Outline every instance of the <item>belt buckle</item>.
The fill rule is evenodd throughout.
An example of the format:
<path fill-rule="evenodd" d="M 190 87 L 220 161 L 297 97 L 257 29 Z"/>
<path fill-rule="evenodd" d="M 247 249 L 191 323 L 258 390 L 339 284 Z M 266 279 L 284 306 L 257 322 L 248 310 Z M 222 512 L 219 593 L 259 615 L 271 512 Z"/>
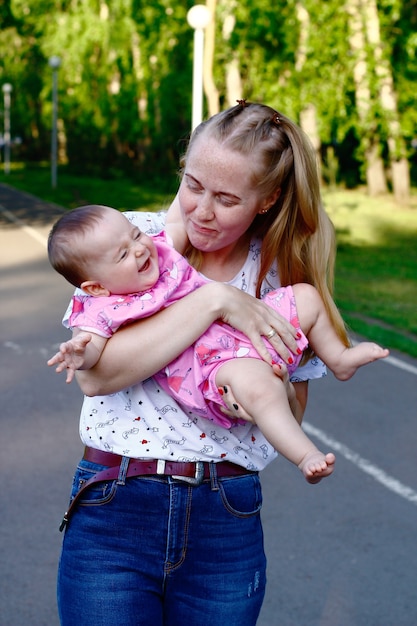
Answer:
<path fill-rule="evenodd" d="M 190 477 L 178 475 L 173 475 L 172 478 L 179 481 L 184 482 L 193 486 L 199 486 L 203 483 L 204 477 L 204 463 L 201 461 L 196 461 L 195 464 L 195 473 L 194 477 Z"/>

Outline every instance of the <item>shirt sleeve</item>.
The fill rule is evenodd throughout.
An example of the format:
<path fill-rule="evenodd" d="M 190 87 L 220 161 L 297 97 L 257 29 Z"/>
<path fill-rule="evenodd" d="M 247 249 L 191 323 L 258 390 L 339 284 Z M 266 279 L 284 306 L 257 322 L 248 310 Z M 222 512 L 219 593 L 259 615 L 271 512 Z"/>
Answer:
<path fill-rule="evenodd" d="M 299 367 L 290 378 L 290 382 L 301 382 L 324 377 L 327 375 L 327 369 L 325 365 L 318 357 L 314 356 L 312 359 L 305 364 Z"/>
<path fill-rule="evenodd" d="M 136 226 L 143 232 L 148 235 L 152 235 L 157 234 L 165 228 L 166 212 L 162 211 L 154 213 L 150 212 L 134 211 L 124 212 L 124 214 L 129 221 Z"/>

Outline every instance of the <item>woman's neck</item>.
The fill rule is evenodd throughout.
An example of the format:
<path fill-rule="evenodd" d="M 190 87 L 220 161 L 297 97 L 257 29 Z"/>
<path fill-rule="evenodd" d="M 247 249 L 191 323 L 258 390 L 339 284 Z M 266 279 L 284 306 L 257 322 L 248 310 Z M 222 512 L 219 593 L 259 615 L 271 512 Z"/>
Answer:
<path fill-rule="evenodd" d="M 222 282 L 228 282 L 233 279 L 245 263 L 248 253 L 250 241 L 250 237 L 245 237 L 234 244 L 233 247 L 228 247 L 221 250 L 210 252 L 204 252 L 202 256 L 202 264 L 199 271 L 210 280 Z"/>

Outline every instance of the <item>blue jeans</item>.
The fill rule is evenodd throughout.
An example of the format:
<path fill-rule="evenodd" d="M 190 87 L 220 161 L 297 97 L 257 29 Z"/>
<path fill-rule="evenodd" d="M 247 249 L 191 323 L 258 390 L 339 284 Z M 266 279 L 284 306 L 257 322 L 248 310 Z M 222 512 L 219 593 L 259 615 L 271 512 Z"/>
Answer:
<path fill-rule="evenodd" d="M 265 592 L 266 568 L 260 512 L 262 501 L 261 485 L 257 473 L 230 478 L 213 478 L 199 486 L 191 486 L 168 477 L 133 477 L 120 484 L 115 481 L 108 484 L 98 483 L 89 488 L 71 518 L 65 534 L 58 576 L 58 603 L 62 626 L 183 626 L 255 626 Z M 73 495 L 78 491 L 80 484 L 104 467 L 82 460 L 74 477 Z"/>

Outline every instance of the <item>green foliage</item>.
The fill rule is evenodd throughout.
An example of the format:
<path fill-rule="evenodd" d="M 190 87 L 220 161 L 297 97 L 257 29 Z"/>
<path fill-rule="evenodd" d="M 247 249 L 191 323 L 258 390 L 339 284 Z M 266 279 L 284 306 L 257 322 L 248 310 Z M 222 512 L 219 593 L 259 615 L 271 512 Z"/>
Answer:
<path fill-rule="evenodd" d="M 417 16 L 416 3 L 410 0 L 402 2 L 395 2 L 395 12 L 389 29 L 386 35 L 391 44 L 393 66 L 401 116 L 402 131 L 407 140 L 409 148 L 411 148 L 411 140 L 416 139 L 417 117 L 416 97 L 417 65 Z M 411 153 L 415 155 L 417 150 L 411 149 Z"/>
<path fill-rule="evenodd" d="M 52 98 L 52 74 L 47 58 L 58 54 L 62 62 L 59 71 L 59 116 L 62 121 L 70 167 L 75 170 L 108 176 L 118 171 L 132 174 L 145 180 L 156 170 L 161 174 L 175 172 L 183 143 L 190 130 L 193 32 L 185 19 L 192 0 L 3 0 L 0 6 L 0 81 L 12 83 L 12 135 L 22 137 L 21 147 L 13 149 L 13 155 L 28 160 L 49 159 Z M 377 98 L 378 86 L 376 67 L 370 49 L 366 49 L 372 97 L 367 118 L 362 120 L 357 114 L 353 71 L 356 60 L 349 47 L 349 27 L 346 3 L 339 0 L 217 0 L 214 77 L 222 106 L 227 102 L 226 67 L 231 59 L 237 59 L 245 98 L 267 102 L 296 120 L 307 105 L 315 105 L 326 168 L 338 161 L 338 180 L 349 186 L 357 184 L 366 142 L 373 136 L 380 137 L 382 153 L 388 136 L 388 113 L 382 110 Z M 401 125 L 399 139 L 405 138 L 410 160 L 417 162 L 416 150 L 412 141 L 416 139 L 417 115 L 415 88 L 417 76 L 417 14 L 414 1 L 378 0 L 383 57 L 393 74 Z M 223 29 L 229 15 L 236 19 L 230 37 L 226 38 Z M 304 7 L 308 15 L 307 26 L 300 21 L 299 6 Z"/>

